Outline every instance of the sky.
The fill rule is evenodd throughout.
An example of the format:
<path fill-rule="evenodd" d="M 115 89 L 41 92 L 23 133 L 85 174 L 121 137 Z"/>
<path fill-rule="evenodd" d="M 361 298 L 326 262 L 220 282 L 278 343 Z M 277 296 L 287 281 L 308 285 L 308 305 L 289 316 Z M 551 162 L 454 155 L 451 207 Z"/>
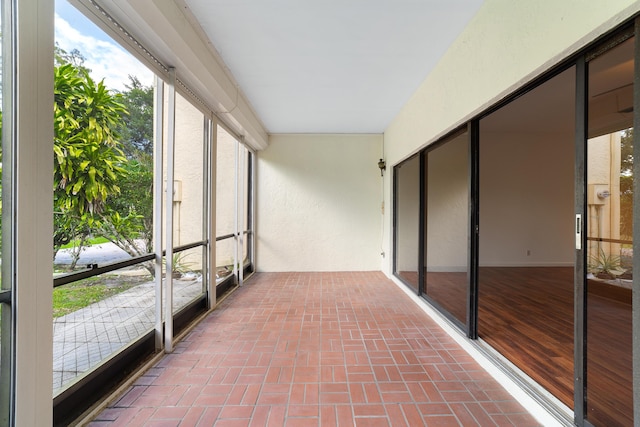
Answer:
<path fill-rule="evenodd" d="M 104 79 L 105 85 L 109 88 L 117 90 L 125 90 L 125 84 L 129 83 L 129 75 L 137 76 L 143 85 L 153 85 L 153 73 L 112 39 L 65 0 L 56 0 L 55 5 L 56 10 L 55 23 L 55 39 L 59 46 L 68 52 L 76 48 L 86 59 L 84 65 L 91 70 L 91 75 L 93 79 L 98 81 Z"/>

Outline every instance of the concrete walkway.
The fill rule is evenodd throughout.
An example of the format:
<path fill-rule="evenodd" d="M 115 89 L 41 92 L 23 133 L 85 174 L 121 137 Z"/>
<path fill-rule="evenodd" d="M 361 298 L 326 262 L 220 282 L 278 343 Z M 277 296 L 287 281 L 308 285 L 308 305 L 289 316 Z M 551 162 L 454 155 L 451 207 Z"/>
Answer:
<path fill-rule="evenodd" d="M 111 242 L 107 242 L 86 247 L 82 249 L 77 264 L 79 266 L 90 264 L 97 264 L 101 265 L 124 260 L 131 258 L 131 256 Z M 54 259 L 54 264 L 63 265 L 67 265 L 71 264 L 72 258 L 71 250 L 67 249 L 60 249 L 57 253 Z"/>
<path fill-rule="evenodd" d="M 150 281 L 59 318 L 53 319 L 53 388 L 54 396 L 112 354 L 155 327 L 155 284 Z M 173 280 L 174 292 L 174 312 L 181 308 L 203 293 L 202 277 L 198 275 L 186 276 Z M 127 279 L 125 275 L 119 277 Z"/>

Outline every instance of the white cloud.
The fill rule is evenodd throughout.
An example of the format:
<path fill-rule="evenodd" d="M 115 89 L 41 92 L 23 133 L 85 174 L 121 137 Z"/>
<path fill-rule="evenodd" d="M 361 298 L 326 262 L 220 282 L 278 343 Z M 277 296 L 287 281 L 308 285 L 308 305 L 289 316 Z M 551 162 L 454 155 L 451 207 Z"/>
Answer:
<path fill-rule="evenodd" d="M 136 76 L 145 85 L 151 85 L 153 81 L 153 73 L 135 58 L 114 42 L 108 42 L 89 35 L 80 33 L 56 13 L 55 20 L 55 39 L 59 46 L 68 52 L 76 48 L 86 59 L 84 65 L 91 70 L 91 77 L 97 81 L 104 79 L 105 84 L 109 89 L 124 90 L 125 86 L 129 81 L 128 75 Z"/>

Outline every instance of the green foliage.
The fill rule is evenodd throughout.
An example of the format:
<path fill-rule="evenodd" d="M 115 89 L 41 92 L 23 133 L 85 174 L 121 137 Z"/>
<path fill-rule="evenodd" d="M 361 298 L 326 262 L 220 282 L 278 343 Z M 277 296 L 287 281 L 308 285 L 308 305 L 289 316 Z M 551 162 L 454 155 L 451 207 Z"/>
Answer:
<path fill-rule="evenodd" d="M 119 146 L 119 135 L 115 131 L 125 110 L 123 105 L 119 102 L 120 96 L 109 91 L 102 82 L 95 83 L 85 71 L 67 63 L 54 68 L 54 255 L 59 247 L 76 239 L 85 240 L 95 228 L 100 226 L 108 197 L 119 193 L 119 180 L 127 174 L 123 165 L 126 160 Z"/>
<path fill-rule="evenodd" d="M 119 181 L 120 192 L 115 196 L 107 198 L 107 211 L 101 224 L 99 233 L 104 236 L 133 257 L 153 251 L 153 112 L 153 87 L 144 87 L 136 77 L 129 76 L 130 82 L 126 90 L 120 93 L 123 104 L 127 110 L 117 128 L 121 136 L 122 146 L 128 161 L 122 165 L 127 172 Z M 154 275 L 154 266 L 150 263 L 145 266 L 150 273 Z"/>
<path fill-rule="evenodd" d="M 588 270 L 592 273 L 597 275 L 599 273 L 605 273 L 615 277 L 619 276 L 625 273 L 626 270 L 621 266 L 621 259 L 619 256 L 608 254 L 600 247 L 599 254 L 590 256 L 588 262 Z"/>
<path fill-rule="evenodd" d="M 172 265 L 174 274 L 176 273 L 180 275 L 194 271 L 193 270 L 193 263 L 186 260 L 187 256 L 183 251 L 178 253 L 174 253 L 172 259 Z"/>
<path fill-rule="evenodd" d="M 142 160 L 141 157 L 145 156 L 149 157 L 153 155 L 153 86 L 143 86 L 136 76 L 129 76 L 130 83 L 126 86 L 126 90 L 121 92 L 122 98 L 122 102 L 128 113 L 123 115 L 121 123 L 117 131 L 122 135 L 123 149 L 127 157 Z"/>
<path fill-rule="evenodd" d="M 127 173 L 120 179 L 120 194 L 107 199 L 107 208 L 96 231 L 133 257 L 153 252 L 153 171 L 149 165 L 135 160 L 130 160 L 123 165 Z M 153 275 L 155 271 L 152 262 L 144 266 Z"/>
<path fill-rule="evenodd" d="M 86 59 L 78 49 L 73 49 L 69 52 L 61 48 L 56 41 L 54 49 L 54 64 L 57 66 L 68 64 L 70 64 L 79 70 L 85 72 L 89 74 L 91 70 L 87 68 L 84 64 Z"/>
<path fill-rule="evenodd" d="M 96 245 L 109 242 L 109 240 L 103 237 L 91 237 L 93 238 L 88 238 L 85 243 L 88 245 Z M 60 249 L 64 249 L 74 247 L 72 246 L 77 246 L 81 243 L 79 239 L 77 239 L 61 247 L 60 248 Z"/>
<path fill-rule="evenodd" d="M 633 230 L 633 128 L 622 131 L 621 140 L 621 164 L 620 187 L 620 231 L 621 237 L 628 240 L 632 240 Z"/>
<path fill-rule="evenodd" d="M 121 115 L 125 110 L 123 105 L 119 101 L 120 95 L 114 95 L 104 86 L 103 82 L 95 83 L 88 74 L 80 71 L 70 63 L 55 68 L 54 77 L 54 152 L 55 158 L 54 181 L 54 202 L 57 211 L 81 218 L 90 225 L 94 214 L 102 212 L 106 198 L 119 192 L 118 181 L 126 172 L 121 164 L 126 160 L 118 145 L 118 135 L 114 130 L 119 123 Z"/>

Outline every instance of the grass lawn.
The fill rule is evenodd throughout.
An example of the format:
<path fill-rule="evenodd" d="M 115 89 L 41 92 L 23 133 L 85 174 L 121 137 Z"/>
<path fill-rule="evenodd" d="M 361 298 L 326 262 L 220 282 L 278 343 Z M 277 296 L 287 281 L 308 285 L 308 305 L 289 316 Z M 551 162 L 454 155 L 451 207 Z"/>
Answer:
<path fill-rule="evenodd" d="M 85 243 L 86 246 L 89 246 L 109 242 L 109 240 L 103 237 L 95 237 L 97 238 L 92 238 L 87 240 Z M 60 247 L 62 249 L 66 249 L 71 248 L 76 246 L 80 243 L 78 239 Z"/>
<path fill-rule="evenodd" d="M 149 276 L 134 276 L 104 275 L 86 279 L 81 281 L 58 287 L 53 290 L 53 316 L 54 318 L 63 316 L 131 288 L 139 284 L 150 280 Z"/>

